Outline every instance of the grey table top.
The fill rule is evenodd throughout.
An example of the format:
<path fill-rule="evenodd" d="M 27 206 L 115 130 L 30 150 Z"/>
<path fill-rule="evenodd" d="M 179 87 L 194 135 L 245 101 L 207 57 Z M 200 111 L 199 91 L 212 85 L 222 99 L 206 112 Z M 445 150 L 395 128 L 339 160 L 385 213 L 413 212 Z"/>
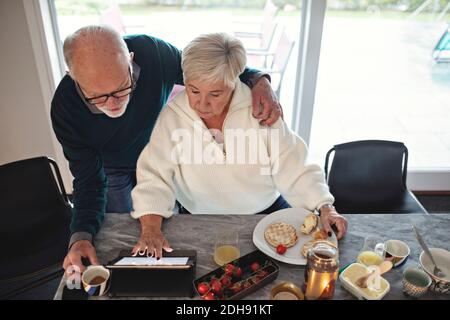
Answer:
<path fill-rule="evenodd" d="M 388 300 L 411 299 L 402 293 L 402 272 L 406 266 L 418 266 L 418 260 L 421 249 L 411 229 L 413 223 L 419 227 L 428 246 L 450 249 L 450 214 L 434 214 L 430 215 L 412 214 L 402 215 L 388 214 L 378 215 L 361 214 L 359 215 L 345 215 L 349 223 L 349 228 L 345 237 L 339 241 L 340 265 L 345 266 L 355 260 L 366 236 L 375 235 L 385 240 L 392 239 L 398 239 L 406 242 L 411 247 L 411 254 L 405 265 L 392 270 L 383 276 L 391 284 L 391 289 L 384 298 Z M 197 278 L 217 268 L 212 258 L 215 232 L 226 226 L 232 226 L 239 230 L 241 256 L 256 249 L 252 241 L 253 230 L 256 225 L 264 216 L 260 215 L 175 215 L 163 223 L 163 231 L 174 249 L 188 249 L 197 250 Z M 138 239 L 140 229 L 138 221 L 134 220 L 127 214 L 106 214 L 105 222 L 96 239 L 96 247 L 100 263 L 105 264 L 117 256 L 121 250 L 133 247 Z M 273 282 L 245 298 L 256 300 L 269 298 L 270 288 L 283 281 L 291 281 L 300 287 L 304 282 L 304 266 L 296 266 L 279 262 L 280 270 L 278 278 Z M 356 299 L 344 289 L 338 280 L 333 299 Z M 420 299 L 450 299 L 450 295 L 438 294 L 429 292 Z M 60 299 L 65 280 L 63 278 L 54 299 Z M 105 297 L 95 299 L 111 299 Z"/>

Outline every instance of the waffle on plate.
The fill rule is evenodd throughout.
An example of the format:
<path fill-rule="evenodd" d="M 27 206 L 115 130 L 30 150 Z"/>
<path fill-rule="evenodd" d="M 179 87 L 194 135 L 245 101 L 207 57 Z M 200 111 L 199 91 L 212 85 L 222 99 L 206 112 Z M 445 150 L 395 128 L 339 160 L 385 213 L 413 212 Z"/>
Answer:
<path fill-rule="evenodd" d="M 298 240 L 298 236 L 295 227 L 287 223 L 281 222 L 277 222 L 269 225 L 264 232 L 264 236 L 266 240 L 271 246 L 276 247 L 281 244 L 288 248 L 294 246 Z"/>

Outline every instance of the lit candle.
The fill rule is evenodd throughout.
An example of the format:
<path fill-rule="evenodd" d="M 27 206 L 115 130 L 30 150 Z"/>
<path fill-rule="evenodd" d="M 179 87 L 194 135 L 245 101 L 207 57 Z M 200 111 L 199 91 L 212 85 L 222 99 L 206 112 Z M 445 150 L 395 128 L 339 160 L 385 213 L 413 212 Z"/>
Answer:
<path fill-rule="evenodd" d="M 338 268 L 337 249 L 324 242 L 318 241 L 309 252 L 307 266 L 305 270 L 305 274 L 306 290 L 305 294 L 306 298 L 311 300 L 320 299 L 328 299 L 332 298 L 338 274 Z"/>

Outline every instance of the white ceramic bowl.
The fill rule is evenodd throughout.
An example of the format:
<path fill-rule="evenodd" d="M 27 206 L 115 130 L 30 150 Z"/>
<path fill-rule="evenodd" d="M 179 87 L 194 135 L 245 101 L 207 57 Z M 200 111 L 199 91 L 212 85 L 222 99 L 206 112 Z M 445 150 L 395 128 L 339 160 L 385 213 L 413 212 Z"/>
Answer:
<path fill-rule="evenodd" d="M 436 263 L 445 275 L 445 277 L 439 278 L 433 274 L 434 266 L 428 256 L 422 251 L 419 258 L 420 265 L 423 270 L 429 274 L 432 279 L 432 283 L 430 287 L 430 290 L 440 293 L 450 294 L 450 252 L 444 249 L 438 248 L 430 248 L 430 251 Z"/>

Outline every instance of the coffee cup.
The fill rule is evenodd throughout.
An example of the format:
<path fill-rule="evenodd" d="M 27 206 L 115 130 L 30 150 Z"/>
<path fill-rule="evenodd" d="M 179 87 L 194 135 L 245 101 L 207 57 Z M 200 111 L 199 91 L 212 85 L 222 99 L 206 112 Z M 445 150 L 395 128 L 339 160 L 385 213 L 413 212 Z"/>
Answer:
<path fill-rule="evenodd" d="M 431 277 L 425 272 L 417 268 L 409 267 L 403 273 L 403 279 L 402 283 L 403 285 L 403 292 L 412 297 L 417 298 L 421 296 L 426 293 L 432 282 Z"/>
<path fill-rule="evenodd" d="M 399 240 L 389 240 L 385 242 L 385 260 L 388 260 L 392 262 L 394 268 L 402 266 L 406 261 L 410 253 L 410 249 L 408 245 L 404 242 Z"/>
<path fill-rule="evenodd" d="M 82 275 L 82 281 L 84 290 L 91 296 L 103 296 L 108 292 L 110 284 L 111 276 L 110 270 L 102 266 L 89 266 Z"/>

